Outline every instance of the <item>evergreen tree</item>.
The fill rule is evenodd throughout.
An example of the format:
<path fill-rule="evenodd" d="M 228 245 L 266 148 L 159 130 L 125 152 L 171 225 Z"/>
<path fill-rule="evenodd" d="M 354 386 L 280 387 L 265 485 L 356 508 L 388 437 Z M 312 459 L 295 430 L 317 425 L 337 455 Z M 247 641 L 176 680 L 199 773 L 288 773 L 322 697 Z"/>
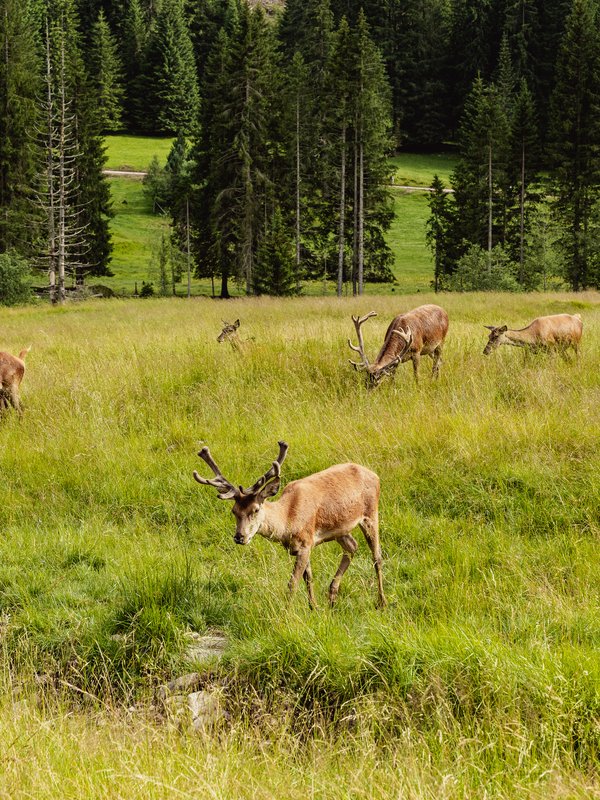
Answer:
<path fill-rule="evenodd" d="M 40 156 L 35 139 L 35 131 L 40 122 L 40 114 L 37 100 L 41 85 L 39 79 L 40 63 L 33 31 L 33 10 L 30 3 L 19 0 L 0 0 L 0 253 L 14 250 L 24 255 L 32 255 L 31 226 L 35 214 L 33 189 L 35 185 Z"/>
<path fill-rule="evenodd" d="M 298 288 L 294 258 L 294 247 L 290 234 L 290 227 L 285 224 L 280 209 L 276 208 L 267 231 L 263 237 L 257 255 L 257 266 L 254 284 L 256 294 L 266 294 L 278 296 L 290 296 L 298 293 Z"/>
<path fill-rule="evenodd" d="M 457 208 L 456 223 L 465 243 L 479 244 L 490 254 L 495 243 L 502 239 L 505 221 L 504 216 L 505 205 L 506 169 L 509 135 L 509 123 L 504 102 L 496 87 L 487 85 L 478 77 L 467 100 L 460 130 L 461 157 L 452 177 Z"/>
<path fill-rule="evenodd" d="M 428 199 L 430 214 L 426 224 L 426 241 L 431 250 L 434 257 L 434 279 L 433 283 L 435 292 L 441 291 L 446 285 L 447 278 L 453 273 L 456 266 L 457 256 L 454 217 L 454 201 L 451 196 L 446 190 L 443 182 L 436 173 L 432 182 L 432 191 Z"/>
<path fill-rule="evenodd" d="M 199 102 L 199 96 L 194 55 L 186 19 L 183 8 L 183 0 L 163 0 L 148 44 L 145 68 L 147 76 L 145 83 L 147 108 L 146 121 L 147 128 L 166 133 L 176 133 L 180 131 L 189 135 L 196 127 Z"/>
<path fill-rule="evenodd" d="M 99 104 L 100 125 L 103 132 L 113 132 L 123 129 L 122 116 L 122 104 L 124 95 L 122 67 L 118 53 L 116 41 L 112 34 L 102 9 L 96 21 L 93 26 L 91 36 L 91 45 L 89 57 L 89 67 L 90 79 L 95 89 Z"/>
<path fill-rule="evenodd" d="M 596 281 L 592 264 L 595 258 L 597 245 L 592 227 L 593 211 L 600 192 L 600 38 L 597 7 L 593 0 L 573 0 L 573 7 L 566 24 L 565 32 L 558 56 L 556 83 L 552 97 L 551 112 L 550 151 L 552 162 L 552 184 L 556 196 L 555 211 L 564 229 L 562 240 L 566 277 L 574 292 L 585 288 Z"/>

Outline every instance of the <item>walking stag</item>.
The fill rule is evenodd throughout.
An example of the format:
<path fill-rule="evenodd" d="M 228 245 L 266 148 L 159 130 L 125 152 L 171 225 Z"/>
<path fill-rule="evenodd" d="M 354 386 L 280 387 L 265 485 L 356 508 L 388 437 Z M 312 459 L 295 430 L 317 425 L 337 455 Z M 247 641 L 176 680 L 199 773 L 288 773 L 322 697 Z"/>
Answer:
<path fill-rule="evenodd" d="M 359 546 L 351 533 L 357 526 L 361 529 L 373 556 L 378 585 L 379 605 L 383 607 L 386 603 L 382 580 L 382 558 L 379 540 L 378 513 L 380 485 L 378 476 L 369 469 L 354 463 L 339 464 L 288 484 L 277 501 L 265 502 L 279 492 L 281 467 L 289 446 L 280 440 L 278 456 L 268 471 L 246 490 L 225 479 L 206 446 L 198 454 L 214 472 L 215 478 L 207 479 L 194 472 L 196 482 L 216 488 L 220 499 L 234 501 L 232 512 L 236 521 L 234 541 L 245 546 L 257 534 L 283 545 L 296 560 L 288 587 L 291 596 L 302 577 L 306 583 L 310 608 L 316 608 L 310 559 L 312 549 L 323 542 L 336 541 L 344 551 L 341 562 L 329 588 L 329 603 L 334 605 L 341 580 Z"/>

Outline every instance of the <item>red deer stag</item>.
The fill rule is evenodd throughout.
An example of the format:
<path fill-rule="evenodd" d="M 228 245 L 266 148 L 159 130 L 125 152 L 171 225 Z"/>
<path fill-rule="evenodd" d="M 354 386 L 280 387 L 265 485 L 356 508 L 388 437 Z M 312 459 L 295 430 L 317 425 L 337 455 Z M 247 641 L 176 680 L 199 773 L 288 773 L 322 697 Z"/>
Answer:
<path fill-rule="evenodd" d="M 280 543 L 297 559 L 288 586 L 291 596 L 294 592 L 301 577 L 305 580 L 310 608 L 316 608 L 310 559 L 312 549 L 323 542 L 336 541 L 344 551 L 340 565 L 329 587 L 329 603 L 334 606 L 341 580 L 359 545 L 351 533 L 356 526 L 360 527 L 372 553 L 378 582 L 379 603 L 382 608 L 386 604 L 382 580 L 382 558 L 379 540 L 378 519 L 378 508 L 380 485 L 378 476 L 367 468 L 353 463 L 339 464 L 288 484 L 277 501 L 264 502 L 277 493 L 280 487 L 280 471 L 289 446 L 280 440 L 278 456 L 268 471 L 249 488 L 237 487 L 224 477 L 210 454 L 208 447 L 203 447 L 198 454 L 213 471 L 215 478 L 205 480 L 195 470 L 193 474 L 196 482 L 216 488 L 220 499 L 234 501 L 232 512 L 236 520 L 235 543 L 247 545 L 257 533 L 272 541 Z"/>
<path fill-rule="evenodd" d="M 583 324 L 580 315 L 559 314 L 537 318 L 525 328 L 515 330 L 509 329 L 506 325 L 500 326 L 484 326 L 491 331 L 483 353 L 487 355 L 494 349 L 503 344 L 524 347 L 534 352 L 557 350 L 565 360 L 567 350 L 572 347 L 577 356 L 583 328 Z"/>
<path fill-rule="evenodd" d="M 354 346 L 349 338 L 348 343 L 350 347 L 361 356 L 362 363 L 350 361 L 356 370 L 365 369 L 368 381 L 368 385 L 372 388 L 376 387 L 385 376 L 393 376 L 399 364 L 412 359 L 415 381 L 418 385 L 418 369 L 421 355 L 430 355 L 433 360 L 432 376 L 437 379 L 440 370 L 442 349 L 449 325 L 448 314 L 438 305 L 427 304 L 394 318 L 387 330 L 383 345 L 374 363 L 370 364 L 365 353 L 361 327 L 365 321 L 377 314 L 373 311 L 362 317 L 352 316 L 358 339 L 358 347 Z"/>
<path fill-rule="evenodd" d="M 0 352 L 0 413 L 7 408 L 11 404 L 21 417 L 23 412 L 20 400 L 19 393 L 19 387 L 25 372 L 25 364 L 24 360 L 31 347 L 21 350 L 18 357 L 5 352 Z"/>

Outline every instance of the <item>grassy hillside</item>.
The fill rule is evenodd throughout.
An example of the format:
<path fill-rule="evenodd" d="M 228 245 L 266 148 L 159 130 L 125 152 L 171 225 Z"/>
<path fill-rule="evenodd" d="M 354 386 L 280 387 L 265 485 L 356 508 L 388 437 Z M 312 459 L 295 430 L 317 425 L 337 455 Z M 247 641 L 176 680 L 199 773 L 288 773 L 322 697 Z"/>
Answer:
<path fill-rule="evenodd" d="M 152 214 L 150 205 L 143 194 L 141 181 L 129 178 L 110 178 L 115 216 L 111 223 L 114 247 L 111 267 L 115 277 L 101 280 L 118 293 L 133 294 L 136 283 L 140 288 L 142 280 L 156 280 L 152 273 L 151 259 L 162 234 L 168 227 L 167 218 Z M 394 272 L 397 282 L 393 292 L 408 293 L 428 291 L 432 278 L 432 257 L 425 243 L 425 222 L 429 214 L 426 195 L 420 192 L 410 193 L 395 188 L 393 194 L 396 216 L 388 236 L 389 243 L 394 253 Z M 154 154 L 165 161 L 172 142 L 169 138 L 122 136 L 106 136 L 108 159 L 107 168 L 141 171 L 146 170 Z M 429 186 L 436 171 L 447 183 L 454 159 L 446 154 L 432 154 L 428 155 L 405 153 L 393 159 L 395 185 Z M 305 294 L 335 294 L 335 284 L 333 280 L 324 286 L 321 282 L 305 286 Z M 193 281 L 193 294 L 210 295 L 211 289 L 209 281 Z M 367 294 L 389 294 L 393 288 L 388 285 L 366 285 Z M 178 291 L 183 294 L 186 287 L 180 286 Z"/>
<path fill-rule="evenodd" d="M 600 400 L 600 295 L 444 296 L 452 320 L 440 382 L 433 385 L 424 363 L 422 387 L 416 390 L 407 365 L 376 392 L 367 392 L 347 362 L 351 312 L 380 312 L 365 328 L 367 350 L 374 354 L 392 315 L 433 296 L 350 299 L 114 301 L 0 311 L 4 350 L 33 343 L 22 393 L 28 410 L 21 424 L 11 415 L 0 425 L 0 599 L 2 704 L 0 734 L 8 749 L 0 779 L 0 797 L 274 797 L 599 797 L 600 631 L 598 624 L 600 499 L 597 407 Z M 200 442 L 207 442 L 226 474 L 246 485 L 269 467 L 279 437 L 290 442 L 284 483 L 341 461 L 354 460 L 376 470 L 382 479 L 381 531 L 388 610 L 376 611 L 374 573 L 364 542 L 345 576 L 337 609 L 309 613 L 303 588 L 288 606 L 285 591 L 292 564 L 284 550 L 261 538 L 245 549 L 234 545 L 230 506 L 191 479 Z M 216 626 L 226 631 L 231 640 L 220 675 L 231 718 L 222 735 L 196 740 L 166 729 L 145 710 L 156 682 L 190 669 L 183 657 L 185 632 Z M 585 321 L 581 362 L 569 365 L 553 357 L 529 358 L 511 348 L 484 359 L 485 323 L 523 324 L 538 314 L 577 310 Z M 320 604 L 340 560 L 339 548 L 329 543 L 314 551 L 313 566 Z M 241 357 L 215 342 L 222 316 L 240 316 L 243 335 L 254 337 Z"/>

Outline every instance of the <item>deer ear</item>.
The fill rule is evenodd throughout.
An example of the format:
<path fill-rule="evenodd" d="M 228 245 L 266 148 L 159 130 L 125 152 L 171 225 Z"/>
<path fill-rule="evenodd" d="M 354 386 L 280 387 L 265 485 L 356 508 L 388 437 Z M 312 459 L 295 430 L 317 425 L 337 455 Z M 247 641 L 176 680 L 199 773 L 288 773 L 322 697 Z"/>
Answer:
<path fill-rule="evenodd" d="M 484 326 L 485 328 L 489 330 L 495 330 L 495 326 L 485 325 Z"/>
<path fill-rule="evenodd" d="M 233 327 L 236 329 L 239 328 L 240 324 L 240 320 L 238 319 L 233 323 Z"/>
<path fill-rule="evenodd" d="M 507 325 L 503 325 L 503 326 L 499 328 L 499 331 L 503 333 L 507 331 L 508 330 Z"/>
<path fill-rule="evenodd" d="M 261 490 L 257 496 L 257 502 L 261 503 L 268 498 L 276 495 L 279 490 L 281 481 L 280 478 L 276 478 L 275 480 L 271 481 L 264 486 Z"/>

